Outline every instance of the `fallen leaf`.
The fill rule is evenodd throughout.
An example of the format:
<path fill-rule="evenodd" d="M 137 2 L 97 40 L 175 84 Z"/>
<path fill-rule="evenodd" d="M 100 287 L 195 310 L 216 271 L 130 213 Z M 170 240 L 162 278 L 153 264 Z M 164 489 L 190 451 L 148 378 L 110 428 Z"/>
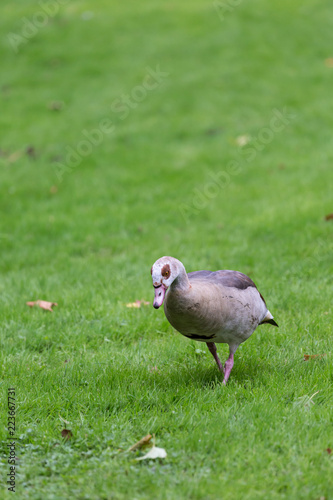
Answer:
<path fill-rule="evenodd" d="M 149 305 L 150 303 L 151 302 L 136 300 L 136 301 L 132 303 L 128 303 L 127 302 L 126 307 L 131 308 L 140 308 L 142 304 L 143 305 Z"/>
<path fill-rule="evenodd" d="M 136 443 L 130 447 L 128 451 L 134 451 L 142 448 L 143 447 L 148 445 L 149 444 L 152 437 L 152 436 L 153 435 L 149 434 L 147 435 L 141 439 Z"/>
<path fill-rule="evenodd" d="M 328 67 L 333 68 L 333 58 L 329 58 L 325 59 L 325 65 Z"/>
<path fill-rule="evenodd" d="M 63 429 L 61 432 L 62 437 L 66 440 L 69 440 L 73 435 L 71 430 L 67 429 Z"/>
<path fill-rule="evenodd" d="M 148 459 L 165 458 L 167 455 L 166 451 L 162 448 L 159 448 L 155 446 L 153 446 L 149 452 L 145 455 L 135 459 L 138 461 Z"/>
<path fill-rule="evenodd" d="M 326 354 L 312 355 L 305 354 L 304 357 L 304 361 L 308 361 L 310 359 L 321 359 L 326 356 Z"/>
<path fill-rule="evenodd" d="M 52 185 L 54 186 L 51 186 L 50 191 L 51 194 L 54 194 L 58 192 L 58 187 L 56 185 Z"/>
<path fill-rule="evenodd" d="M 332 453 L 332 449 L 331 448 L 327 448 L 326 451 L 329 455 L 330 454 Z"/>
<path fill-rule="evenodd" d="M 23 154 L 23 152 L 22 151 L 18 151 L 13 153 L 8 156 L 8 161 L 12 163 L 16 162 Z"/>
<path fill-rule="evenodd" d="M 34 147 L 32 146 L 28 146 L 25 151 L 26 154 L 31 157 L 34 158 L 36 157 L 36 152 Z"/>
<path fill-rule="evenodd" d="M 49 103 L 48 108 L 53 111 L 59 111 L 63 108 L 64 104 L 64 102 L 62 101 L 53 101 Z"/>
<path fill-rule="evenodd" d="M 333 220 L 333 213 L 326 215 L 325 218 L 326 221 L 331 220 Z"/>
<path fill-rule="evenodd" d="M 248 135 L 241 135 L 243 136 L 238 136 L 235 141 L 238 146 L 242 147 L 246 145 L 250 142 L 250 136 Z"/>
<path fill-rule="evenodd" d="M 41 300 L 36 300 L 38 301 L 27 302 L 26 304 L 30 307 L 38 306 L 44 310 L 46 310 L 52 312 L 53 312 L 52 308 L 53 306 L 57 306 L 58 304 L 54 302 L 50 302 Z"/>

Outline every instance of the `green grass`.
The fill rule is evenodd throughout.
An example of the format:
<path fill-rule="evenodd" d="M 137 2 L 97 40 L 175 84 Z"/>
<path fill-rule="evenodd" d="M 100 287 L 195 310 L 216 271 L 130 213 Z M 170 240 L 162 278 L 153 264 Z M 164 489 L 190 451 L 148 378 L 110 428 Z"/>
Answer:
<path fill-rule="evenodd" d="M 6 34 L 22 32 L 23 17 L 30 19 L 42 9 L 37 2 L 23 0 L 1 6 L 0 138 L 1 346 L 1 498 L 12 498 L 5 485 L 7 472 L 7 388 L 15 386 L 17 396 L 16 431 L 18 464 L 16 499 L 156 499 L 333 499 L 332 456 L 326 450 L 333 447 L 332 339 L 333 225 L 323 217 L 333 211 L 333 157 L 331 100 L 333 71 L 324 61 L 332 56 L 332 7 L 326 0 L 242 2 L 220 19 L 212 3 L 201 0 L 124 2 L 74 1 L 59 8 L 59 12 L 15 53 Z M 126 308 L 126 303 L 139 299 L 153 301 L 150 266 L 162 255 L 176 256 L 191 271 L 202 269 L 237 269 L 252 276 L 280 327 L 261 326 L 236 353 L 235 365 L 226 388 L 205 345 L 189 341 L 172 330 L 162 310 Z M 66 147 L 76 148 L 84 138 L 82 131 L 97 129 L 102 119 L 112 120 L 115 129 L 58 180 L 59 164 L 66 165 Z M 152 67 L 169 74 L 122 118 L 117 101 L 141 84 Z M 161 462 L 135 462 L 136 454 L 124 451 L 149 432 L 156 434 L 156 445 L 165 448 L 169 456 Z M 26 307 L 25 301 L 43 299 L 59 302 L 53 314 Z M 288 123 L 271 132 L 275 109 L 292 115 Z M 210 173 L 229 172 L 229 180 L 221 188 L 212 187 Z M 60 432 L 65 426 L 74 432 L 71 441 L 63 442 Z M 304 354 L 327 354 L 324 358 L 303 362 Z M 250 136 L 250 142 L 242 148 L 237 144 L 238 136 Z M 226 359 L 227 346 L 218 346 L 220 357 Z M 85 11 L 95 12 L 90 20 L 81 19 Z M 54 101 L 62 103 L 59 111 L 52 110 Z M 35 155 L 26 154 L 26 147 L 34 147 Z M 236 161 L 237 174 L 229 168 Z"/>

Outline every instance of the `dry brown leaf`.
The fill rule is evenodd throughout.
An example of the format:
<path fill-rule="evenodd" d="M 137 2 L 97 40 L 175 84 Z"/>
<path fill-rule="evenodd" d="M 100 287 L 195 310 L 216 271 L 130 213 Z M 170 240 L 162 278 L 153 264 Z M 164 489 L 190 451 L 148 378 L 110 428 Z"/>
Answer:
<path fill-rule="evenodd" d="M 136 302 L 131 303 L 127 303 L 126 306 L 126 307 L 131 308 L 139 308 L 143 305 L 149 305 L 150 303 L 150 302 L 138 300 L 134 301 Z"/>
<path fill-rule="evenodd" d="M 325 217 L 325 219 L 326 221 L 331 220 L 333 220 L 333 213 L 329 214 L 328 213 Z"/>
<path fill-rule="evenodd" d="M 136 443 L 130 447 L 128 451 L 134 451 L 140 449 L 148 444 L 152 438 L 152 435 L 148 434 Z"/>
<path fill-rule="evenodd" d="M 50 191 L 51 194 L 54 194 L 58 192 L 58 187 L 56 185 L 52 185 L 54 186 L 51 186 Z"/>
<path fill-rule="evenodd" d="M 325 61 L 325 65 L 328 67 L 333 68 L 333 58 L 327 58 Z"/>
<path fill-rule="evenodd" d="M 304 361 L 308 361 L 310 359 L 321 359 L 326 356 L 326 354 L 312 355 L 305 354 L 304 357 Z"/>
<path fill-rule="evenodd" d="M 61 432 L 62 437 L 66 440 L 69 440 L 73 435 L 71 430 L 67 429 L 63 429 Z"/>
<path fill-rule="evenodd" d="M 62 110 L 64 106 L 64 102 L 62 101 L 53 101 L 48 104 L 48 108 L 53 111 L 60 111 Z"/>
<path fill-rule="evenodd" d="M 52 312 L 53 312 L 52 308 L 53 306 L 57 306 L 58 304 L 54 302 L 50 302 L 41 300 L 39 300 L 35 301 L 27 302 L 26 304 L 30 307 L 38 306 L 44 310 L 46 310 Z"/>
<path fill-rule="evenodd" d="M 327 448 L 326 450 L 328 454 L 331 454 L 332 453 L 332 449 L 331 448 Z"/>
<path fill-rule="evenodd" d="M 12 163 L 16 162 L 21 156 L 22 158 L 23 153 L 22 151 L 18 151 L 13 153 L 8 156 L 8 161 Z"/>
<path fill-rule="evenodd" d="M 32 146 L 27 146 L 25 152 L 27 155 L 33 158 L 37 157 L 36 156 L 36 152 L 34 147 Z"/>

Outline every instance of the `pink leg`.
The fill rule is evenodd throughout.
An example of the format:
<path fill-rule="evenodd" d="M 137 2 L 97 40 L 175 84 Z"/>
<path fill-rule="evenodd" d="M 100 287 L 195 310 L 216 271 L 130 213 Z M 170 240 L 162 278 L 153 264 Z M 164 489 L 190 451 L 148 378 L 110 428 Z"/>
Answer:
<path fill-rule="evenodd" d="M 224 368 L 224 378 L 223 383 L 225 386 L 227 382 L 234 364 L 234 354 L 236 351 L 238 347 L 238 345 L 236 346 L 230 345 L 229 348 L 229 356 L 227 360 L 226 361 Z"/>
<path fill-rule="evenodd" d="M 224 369 L 218 356 L 216 347 L 215 343 L 211 342 L 207 343 L 209 342 L 206 343 L 209 350 L 213 356 L 216 362 L 219 369 L 222 373 L 224 373 Z"/>

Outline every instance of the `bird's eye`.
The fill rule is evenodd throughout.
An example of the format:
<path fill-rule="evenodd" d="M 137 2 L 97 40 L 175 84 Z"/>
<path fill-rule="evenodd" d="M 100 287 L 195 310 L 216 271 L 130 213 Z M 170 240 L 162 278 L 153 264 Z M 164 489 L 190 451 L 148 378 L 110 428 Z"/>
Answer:
<path fill-rule="evenodd" d="M 170 275 L 171 274 L 170 267 L 167 263 L 166 265 L 164 265 L 161 271 L 161 275 L 165 278 L 168 278 Z"/>

